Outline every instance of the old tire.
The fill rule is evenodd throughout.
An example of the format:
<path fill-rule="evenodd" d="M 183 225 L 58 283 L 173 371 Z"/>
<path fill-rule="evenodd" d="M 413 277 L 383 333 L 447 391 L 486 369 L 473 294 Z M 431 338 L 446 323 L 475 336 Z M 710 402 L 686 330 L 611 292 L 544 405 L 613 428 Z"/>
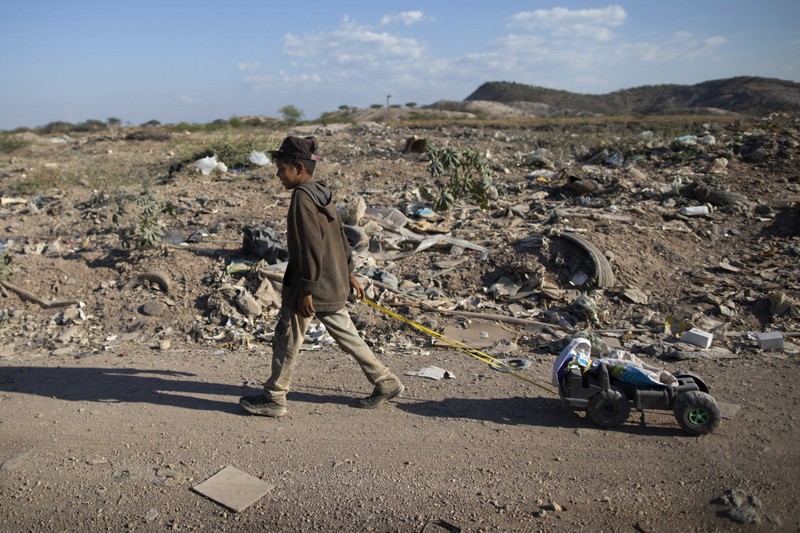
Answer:
<path fill-rule="evenodd" d="M 560 232 L 558 236 L 573 243 L 589 257 L 593 265 L 595 272 L 596 284 L 598 288 L 609 288 L 615 286 L 615 279 L 612 268 L 606 257 L 596 246 L 586 239 L 579 235 L 569 232 Z"/>
<path fill-rule="evenodd" d="M 674 414 L 678 423 L 685 432 L 691 435 L 696 436 L 707 434 L 712 432 L 719 426 L 721 419 L 720 409 L 712 396 L 706 393 L 697 391 L 690 391 L 681 394 L 676 398 L 674 406 Z"/>
<path fill-rule="evenodd" d="M 630 404 L 622 391 L 614 387 L 610 389 L 602 391 L 597 393 L 589 399 L 587 409 L 589 416 L 594 422 L 603 427 L 613 427 L 621 425 L 627 420 L 630 413 Z"/>

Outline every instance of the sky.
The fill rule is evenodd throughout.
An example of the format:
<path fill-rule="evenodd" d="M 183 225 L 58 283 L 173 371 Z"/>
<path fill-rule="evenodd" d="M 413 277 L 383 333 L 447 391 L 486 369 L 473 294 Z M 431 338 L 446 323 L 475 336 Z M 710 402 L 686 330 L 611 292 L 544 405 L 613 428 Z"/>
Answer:
<path fill-rule="evenodd" d="M 119 119 L 125 124 L 137 125 L 148 121 L 201 123 L 250 115 L 281 116 L 280 109 L 291 104 L 309 120 L 344 106 L 365 108 L 374 105 L 426 105 L 441 100 L 463 100 L 486 81 L 508 81 L 587 94 L 601 94 L 643 85 L 688 84 L 742 75 L 800 81 L 800 0 L 697 0 L 593 2 L 586 1 L 448 0 L 402 1 L 356 0 L 249 1 L 171 0 L 104 1 L 86 0 L 0 0 L 0 130 L 42 126 L 51 122 Z"/>

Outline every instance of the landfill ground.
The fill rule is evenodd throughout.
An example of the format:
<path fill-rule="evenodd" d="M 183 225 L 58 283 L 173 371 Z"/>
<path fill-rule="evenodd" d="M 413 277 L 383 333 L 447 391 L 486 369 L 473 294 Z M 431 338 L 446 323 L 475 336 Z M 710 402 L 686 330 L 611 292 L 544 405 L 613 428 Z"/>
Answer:
<path fill-rule="evenodd" d="M 411 127 L 370 123 L 227 132 L 176 132 L 161 136 L 140 129 L 58 138 L 22 133 L 25 143 L 0 159 L 4 267 L 0 276 L 0 529 L 4 531 L 615 531 L 797 531 L 800 526 L 798 334 L 800 330 L 800 123 L 794 115 L 774 115 L 757 119 L 722 117 L 531 122 L 525 125 L 486 121 Z M 256 393 L 269 374 L 277 276 L 265 263 L 242 253 L 243 227 L 266 222 L 280 233 L 289 199 L 268 165 L 201 174 L 190 156 L 257 136 L 269 151 L 288 133 L 317 135 L 324 158 L 316 175 L 331 185 L 350 222 L 368 236 L 356 257 L 357 271 L 373 300 L 432 329 L 469 339 L 491 355 L 531 363 L 515 379 L 359 302 L 347 306 L 364 337 L 407 386 L 404 396 L 372 411 L 352 407 L 372 389 L 351 358 L 316 335 L 301 353 L 286 418 L 249 417 L 238 405 L 239 396 Z M 624 425 L 607 429 L 564 407 L 550 381 L 553 361 L 570 334 L 590 334 L 595 350 L 621 349 L 667 371 L 688 370 L 704 378 L 721 409 L 722 423 L 712 434 L 693 438 L 682 431 L 671 411 L 632 412 Z M 401 151 L 414 134 L 434 145 L 475 149 L 488 160 L 495 188 L 484 210 L 466 198 L 451 210 L 420 219 L 419 187 L 432 187 L 424 154 Z M 229 465 L 270 485 L 265 495 L 238 494 L 236 482 L 224 490 L 254 501 L 237 513 L 192 489 Z M 141 216 L 142 190 L 172 205 L 157 216 L 167 233 L 161 245 L 131 248 Z M 360 197 L 368 208 L 395 208 L 409 217 L 403 231 L 358 209 Z M 679 341 L 689 325 L 714 335 L 709 349 Z M 784 349 L 760 350 L 756 333 L 780 331 Z M 404 374 L 435 365 L 453 377 L 439 380 Z M 419 240 L 436 234 L 458 239 L 417 250 Z M 598 260 L 563 233 L 589 241 L 603 256 Z M 708 215 L 682 214 L 682 208 L 703 206 Z"/>

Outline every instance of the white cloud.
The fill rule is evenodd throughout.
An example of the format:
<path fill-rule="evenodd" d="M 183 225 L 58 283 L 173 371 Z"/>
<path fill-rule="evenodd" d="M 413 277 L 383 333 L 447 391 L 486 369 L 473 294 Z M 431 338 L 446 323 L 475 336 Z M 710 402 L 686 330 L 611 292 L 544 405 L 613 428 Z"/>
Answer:
<path fill-rule="evenodd" d="M 261 63 L 258 61 L 254 61 L 250 62 L 239 62 L 237 65 L 237 69 L 243 72 L 252 72 L 257 70 L 261 67 Z"/>
<path fill-rule="evenodd" d="M 381 62 L 419 58 L 423 52 L 423 47 L 414 38 L 404 38 L 388 32 L 378 32 L 345 17 L 337 29 L 327 33 L 298 35 L 286 34 L 284 45 L 284 52 L 291 57 L 315 59 L 342 64 L 358 63 L 362 66 L 376 65 Z"/>
<path fill-rule="evenodd" d="M 397 22 L 399 22 L 407 26 L 424 21 L 426 17 L 422 11 L 408 11 L 393 15 L 385 15 L 381 20 L 380 25 L 385 26 Z"/>
<path fill-rule="evenodd" d="M 716 36 L 714 37 L 708 38 L 704 41 L 707 48 L 712 48 L 726 44 L 727 44 L 728 40 L 724 37 L 720 36 Z"/>
<path fill-rule="evenodd" d="M 194 99 L 186 95 L 180 95 L 179 98 L 180 101 L 185 104 L 190 104 L 194 103 Z"/>
<path fill-rule="evenodd" d="M 573 10 L 566 8 L 541 9 L 530 12 L 521 12 L 512 16 L 508 23 L 510 27 L 522 28 L 526 30 L 547 29 L 561 32 L 576 27 L 586 27 L 605 28 L 621 26 L 625 22 L 627 15 L 623 7 L 618 5 L 612 5 L 607 7 L 595 9 L 585 9 Z"/>

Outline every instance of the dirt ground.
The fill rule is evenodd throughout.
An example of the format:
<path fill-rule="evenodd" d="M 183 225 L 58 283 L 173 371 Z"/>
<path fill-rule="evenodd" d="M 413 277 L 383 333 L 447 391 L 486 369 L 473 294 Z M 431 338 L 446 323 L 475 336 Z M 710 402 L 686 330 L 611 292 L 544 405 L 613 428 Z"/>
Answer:
<path fill-rule="evenodd" d="M 0 305 L 0 525 L 3 531 L 193 530 L 198 531 L 659 531 L 799 530 L 798 332 L 800 287 L 800 141 L 797 117 L 782 115 L 760 120 L 602 125 L 382 127 L 376 124 L 305 126 L 291 132 L 318 135 L 325 161 L 317 168 L 342 204 L 399 209 L 409 215 L 408 229 L 423 237 L 444 233 L 489 251 L 438 245 L 415 252 L 417 244 L 363 216 L 356 223 L 369 235 L 369 247 L 356 257 L 357 270 L 375 300 L 438 331 L 460 331 L 484 342 L 489 353 L 530 360 L 531 366 L 518 372 L 537 386 L 496 370 L 358 302 L 348 305 L 355 322 L 381 359 L 399 375 L 433 365 L 448 370 L 455 378 L 435 380 L 406 375 L 404 396 L 376 410 L 355 409 L 353 401 L 371 390 L 352 359 L 332 345 L 310 343 L 301 356 L 285 419 L 250 417 L 237 405 L 239 396 L 256 393 L 269 373 L 269 340 L 276 312 L 263 288 L 274 288 L 266 265 L 242 254 L 242 226 L 265 222 L 280 232 L 289 199 L 267 166 L 201 176 L 183 156 L 214 139 L 173 133 L 171 139 L 126 139 L 124 134 L 58 140 L 26 134 L 31 144 L 3 157 L 1 167 L 3 254 L 11 259 Z M 692 371 L 706 379 L 724 417 L 715 433 L 697 438 L 683 433 L 671 411 L 634 412 L 622 427 L 604 428 L 565 408 L 549 381 L 553 362 L 566 337 L 591 331 L 594 347 L 622 348 L 661 368 Z M 468 202 L 426 220 L 413 216 L 419 186 L 430 186 L 424 155 L 401 151 L 410 136 L 481 151 L 491 164 L 496 192 L 486 210 Z M 136 223 L 140 181 L 104 188 L 80 176 L 98 176 L 107 167 L 149 177 L 149 191 L 174 206 L 160 217 L 170 242 L 153 247 L 126 249 L 126 227 Z M 275 486 L 243 512 L 232 512 L 190 489 L 229 465 Z M 664 330 L 670 316 L 715 334 L 712 347 L 700 350 Z M 598 264 L 559 235 L 565 230 L 594 244 L 613 271 L 613 282 L 599 288 Z M 785 350 L 759 350 L 754 332 L 782 331 Z M 48 168 L 61 180 L 32 191 L 31 175 Z M 256 296 L 258 313 L 237 304 L 244 293 Z M 681 208 L 705 205 L 708 216 L 682 216 Z M 269 132 L 273 148 L 287 131 Z"/>

